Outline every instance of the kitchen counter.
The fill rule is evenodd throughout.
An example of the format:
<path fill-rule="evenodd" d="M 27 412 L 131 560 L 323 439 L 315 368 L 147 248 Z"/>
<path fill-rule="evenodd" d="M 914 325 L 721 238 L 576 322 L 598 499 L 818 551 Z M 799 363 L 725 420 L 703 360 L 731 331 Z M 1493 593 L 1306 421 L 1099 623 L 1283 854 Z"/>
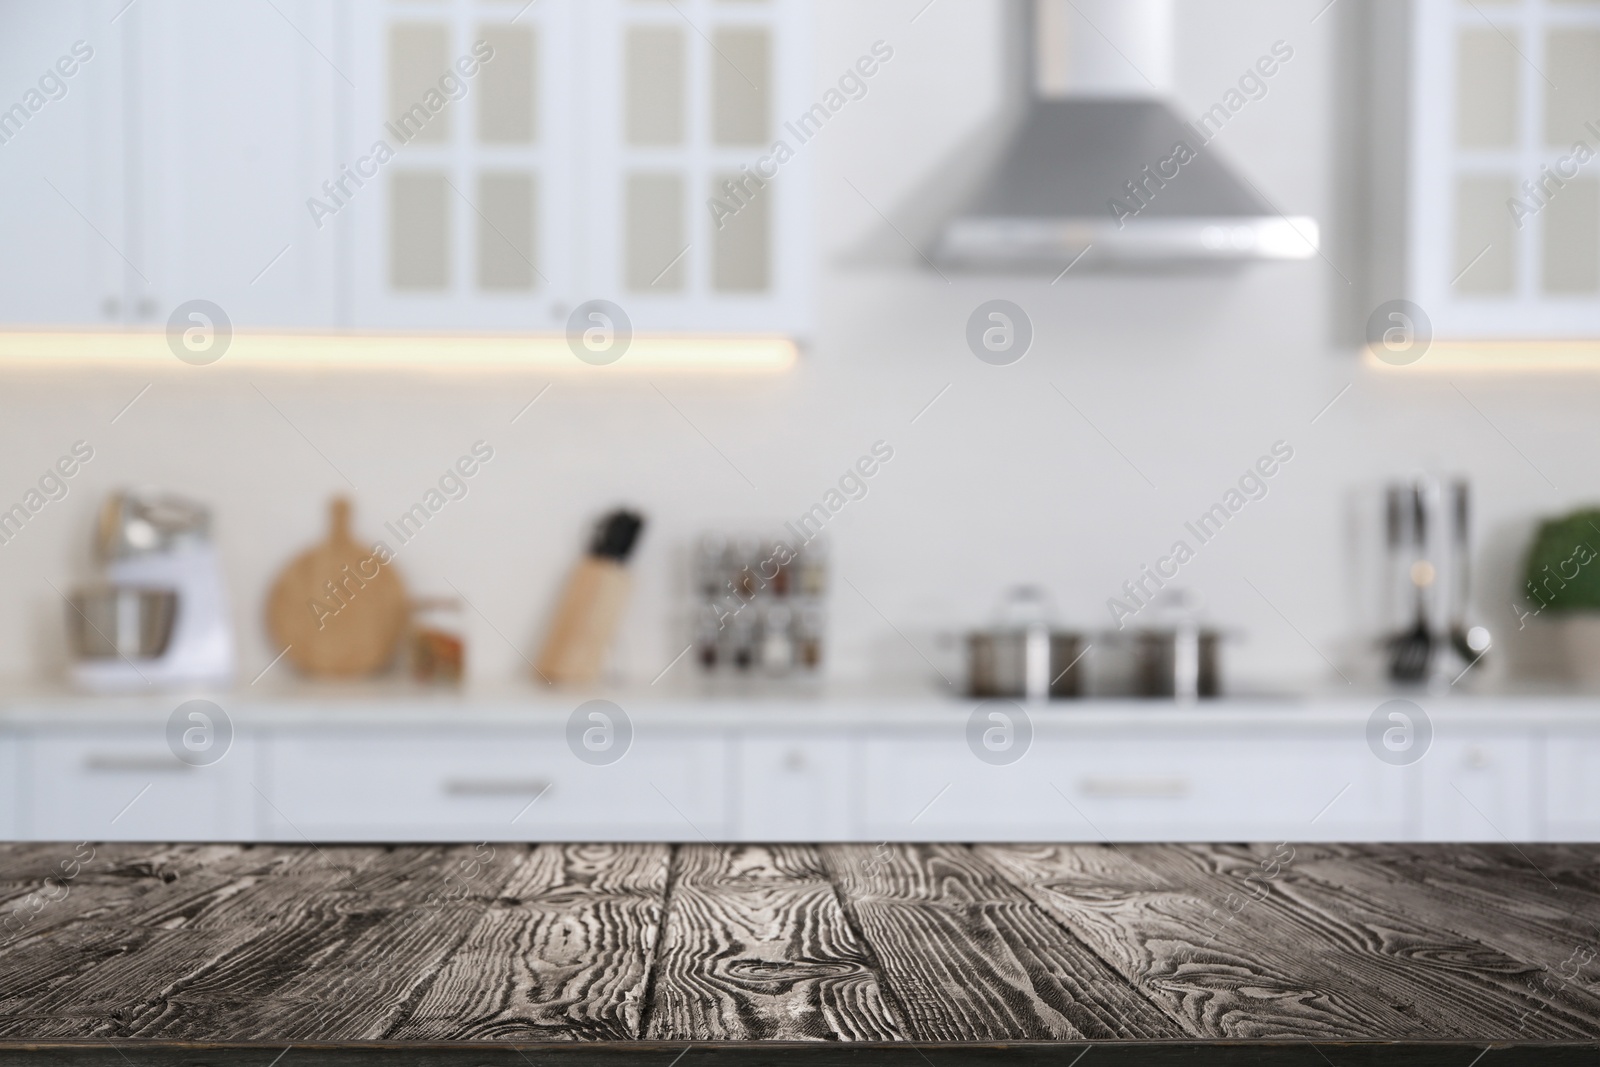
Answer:
<path fill-rule="evenodd" d="M 775 1063 L 934 1065 L 1008 1059 L 1030 1063 L 1157 1064 L 1589 1064 L 1600 1051 L 1600 847 L 1553 845 L 850 845 L 582 844 L 407 846 L 42 844 L 0 845 L 0 1064 L 412 1064 L 471 1065 Z"/>
<path fill-rule="evenodd" d="M 679 691 L 630 688 L 562 691 L 541 687 L 488 687 L 465 690 L 425 689 L 402 684 L 360 683 L 345 685 L 304 685 L 278 689 L 112 695 L 88 695 L 54 687 L 0 691 L 0 727 L 62 724 L 164 724 L 178 705 L 196 696 L 216 703 L 236 725 L 256 728 L 364 725 L 561 724 L 584 702 L 595 698 L 613 703 L 635 721 L 670 727 L 783 728 L 910 728 L 964 722 L 983 699 L 936 691 L 823 689 Z M 1183 705 L 1168 699 L 1090 698 L 1044 702 L 1010 701 L 1036 720 L 1058 727 L 1257 727 L 1262 724 L 1319 727 L 1365 721 L 1379 705 L 1396 698 L 1414 702 L 1435 719 L 1475 724 L 1600 726 L 1600 695 L 1558 689 L 1498 692 L 1442 692 L 1392 690 L 1229 696 Z"/>

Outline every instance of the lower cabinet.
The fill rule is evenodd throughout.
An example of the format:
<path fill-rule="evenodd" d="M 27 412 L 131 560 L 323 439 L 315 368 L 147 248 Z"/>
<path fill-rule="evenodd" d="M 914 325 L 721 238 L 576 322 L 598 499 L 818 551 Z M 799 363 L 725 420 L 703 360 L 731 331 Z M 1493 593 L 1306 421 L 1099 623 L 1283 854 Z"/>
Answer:
<path fill-rule="evenodd" d="M 794 734 L 749 734 L 740 739 L 733 764 L 737 785 L 737 839 L 749 841 L 820 841 L 853 839 L 855 835 L 852 816 L 853 746 L 847 737 Z"/>
<path fill-rule="evenodd" d="M 865 745 L 864 833 L 872 839 L 1114 841 L 1151 840 L 1367 840 L 1404 838 L 1415 821 L 1406 773 L 1374 760 L 1361 737 L 1336 734 L 1262 739 L 1258 736 L 1068 737 L 1037 736 L 1015 762 L 983 762 L 970 751 L 964 733 L 951 730 L 947 736 L 910 739 L 890 736 L 870 738 Z"/>
<path fill-rule="evenodd" d="M 262 789 L 261 836 L 267 840 L 372 841 L 479 840 L 717 840 L 729 837 L 731 825 L 726 790 L 726 744 L 720 735 L 638 735 L 610 762 L 599 762 L 610 753 L 574 754 L 561 731 L 506 730 L 318 730 L 274 736 L 264 742 L 268 772 Z"/>
<path fill-rule="evenodd" d="M 1543 835 L 1546 839 L 1560 841 L 1600 841 L 1600 734 L 1586 733 L 1567 737 L 1550 736 L 1544 748 L 1545 803 Z"/>
<path fill-rule="evenodd" d="M 15 739 L 0 734 L 0 838 L 11 839 L 19 837 L 21 833 L 18 817 L 19 806 L 23 798 L 23 792 L 20 772 L 21 768 L 17 750 L 18 746 Z"/>
<path fill-rule="evenodd" d="M 247 839 L 253 836 L 256 801 L 251 788 L 251 741 L 236 737 L 226 754 L 205 767 L 181 762 L 167 746 L 164 734 L 158 729 L 40 732 L 19 741 L 23 764 L 19 778 L 26 794 L 18 829 L 20 835 L 33 840 L 86 841 L 125 840 L 193 841 Z"/>
<path fill-rule="evenodd" d="M 490 841 L 539 840 L 781 841 L 1502 840 L 1600 841 L 1600 731 L 1579 722 L 1557 725 L 1441 724 L 1425 754 L 1406 765 L 1394 765 L 1370 748 L 1364 720 L 1241 724 L 1237 719 L 1149 728 L 1039 717 L 1025 736 L 1003 723 L 970 727 L 965 717 L 927 718 L 894 725 L 644 722 L 628 737 L 571 738 L 558 722 L 273 723 L 263 717 L 239 730 L 220 759 L 181 761 L 159 725 L 96 722 L 0 729 L 0 837 L 37 840 Z"/>
<path fill-rule="evenodd" d="M 1425 840 L 1494 842 L 1535 840 L 1543 835 L 1538 814 L 1540 787 L 1537 764 L 1542 745 L 1528 735 L 1494 732 L 1471 733 L 1457 737 L 1442 730 L 1418 765 L 1424 783 L 1422 835 Z"/>

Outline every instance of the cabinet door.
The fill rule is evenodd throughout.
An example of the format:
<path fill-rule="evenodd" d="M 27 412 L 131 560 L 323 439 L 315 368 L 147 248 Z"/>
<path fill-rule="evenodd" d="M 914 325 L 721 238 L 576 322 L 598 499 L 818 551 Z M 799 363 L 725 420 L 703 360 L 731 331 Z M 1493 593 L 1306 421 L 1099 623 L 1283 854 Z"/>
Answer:
<path fill-rule="evenodd" d="M 739 839 L 747 841 L 839 841 L 852 839 L 851 788 L 855 777 L 851 772 L 852 743 L 844 736 L 747 734 L 739 743 L 737 761 Z"/>
<path fill-rule="evenodd" d="M 270 741 L 267 783 L 263 786 L 259 811 L 264 837 L 275 840 L 407 841 L 614 840 L 718 840 L 728 837 L 724 742 L 720 734 L 635 736 L 625 754 L 613 764 L 595 765 L 579 760 L 559 731 L 484 729 L 446 731 L 308 731 L 279 734 Z"/>
<path fill-rule="evenodd" d="M 583 132 L 579 124 L 591 43 L 577 35 L 574 19 L 578 6 L 568 0 L 512 5 L 449 0 L 426 5 L 361 0 L 351 5 L 345 52 L 354 87 L 343 100 L 350 117 L 339 155 L 356 177 L 317 197 L 318 226 L 348 249 L 354 326 L 533 331 L 561 331 L 579 290 L 580 257 L 587 253 L 580 211 Z"/>
<path fill-rule="evenodd" d="M 1408 770 L 1377 762 L 1356 732 L 1288 734 L 1280 737 L 1199 735 L 1155 738 L 1114 734 L 1065 735 L 1035 721 L 1037 733 L 1025 754 L 1014 763 L 994 766 L 974 756 L 962 731 L 951 730 L 939 736 L 872 738 L 866 745 L 864 833 L 882 839 L 1103 841 L 1107 840 L 1381 840 L 1407 837 L 1415 824 Z"/>
<path fill-rule="evenodd" d="M 0 41 L 0 68 L 7 72 L 0 107 L 0 228 L 0 321 L 7 325 L 42 324 L 91 325 L 122 320 L 136 298 L 140 271 L 146 269 L 126 229 L 128 203 L 124 196 L 123 99 L 129 76 L 121 26 L 110 22 L 116 7 L 82 1 L 7 6 Z"/>
<path fill-rule="evenodd" d="M 179 761 L 168 748 L 162 728 L 39 732 L 25 742 L 27 797 L 23 837 L 35 840 L 131 840 L 154 841 L 241 840 L 251 837 L 250 742 L 238 736 L 225 756 L 213 765 L 195 768 Z"/>
<path fill-rule="evenodd" d="M 273 4 L 221 4 L 199 0 L 83 0 L 75 3 L 18 6 L 0 39 L 0 67 L 24 74 L 23 110 L 0 122 L 0 146 L 10 163 L 0 171 L 0 192 L 12 208 L 0 216 L 0 319 L 7 323 L 164 325 L 179 304 L 199 298 L 216 303 L 234 325 L 333 326 L 340 313 L 334 237 L 314 227 L 306 203 L 324 180 L 338 176 L 332 134 L 349 89 L 334 66 L 336 8 L 309 0 L 280 0 Z M 43 100 L 36 113 L 26 110 L 29 99 Z"/>
<path fill-rule="evenodd" d="M 810 326 L 810 150 L 782 130 L 782 120 L 810 107 L 809 6 L 803 0 L 638 2 L 634 0 L 547 0 L 530 6 L 445 0 L 427 5 L 357 0 L 347 40 L 351 118 L 339 158 L 359 168 L 364 179 L 323 198 L 319 222 L 348 242 L 354 325 L 509 331 L 563 331 L 575 306 L 597 298 L 620 304 L 635 334 L 674 332 L 793 333 Z M 745 178 L 781 139 L 789 142 L 781 168 L 770 162 L 771 180 Z M 724 182 L 745 183 L 733 213 L 719 216 L 715 205 L 730 197 Z"/>
<path fill-rule="evenodd" d="M 1594 160 L 1600 146 L 1600 10 L 1590 3 L 1471 4 L 1450 0 L 1420 0 L 1414 7 L 1409 197 L 1409 294 L 1431 318 L 1434 336 L 1446 339 L 1594 338 L 1600 335 L 1600 173 Z"/>
<path fill-rule="evenodd" d="M 18 809 L 22 798 L 22 784 L 20 778 L 20 765 L 18 757 L 18 740 L 0 731 L 0 840 L 19 837 Z"/>
<path fill-rule="evenodd" d="M 1563 732 L 1551 732 L 1547 737 L 1545 755 L 1547 769 L 1544 792 L 1544 835 L 1548 840 L 1593 842 L 1600 839 L 1600 737 L 1591 732 Z"/>
<path fill-rule="evenodd" d="M 218 304 L 234 326 L 331 326 L 339 319 L 339 288 L 333 273 L 337 235 L 314 225 L 307 203 L 324 181 L 339 177 L 333 130 L 353 90 L 337 65 L 337 6 L 308 0 L 276 0 L 270 4 L 221 4 L 206 0 L 139 0 L 119 20 L 137 62 L 137 92 L 125 110 L 130 195 L 139 203 L 133 238 L 147 282 L 138 319 L 162 325 L 179 305 L 199 298 Z"/>
<path fill-rule="evenodd" d="M 832 106 L 814 98 L 808 31 L 815 12 L 804 0 L 766 0 L 760 3 L 690 0 L 665 5 L 623 0 L 590 0 L 579 5 L 581 39 L 588 44 L 588 90 L 582 99 L 584 150 L 580 153 L 586 226 L 584 296 L 609 298 L 625 308 L 637 329 L 656 331 L 800 332 L 809 327 L 811 161 L 817 118 L 802 130 L 792 124 L 814 106 L 826 120 Z M 837 88 L 831 90 L 839 109 L 847 106 Z"/>
<path fill-rule="evenodd" d="M 1537 835 L 1535 766 L 1540 745 L 1530 736 L 1487 733 L 1448 736 L 1442 731 L 1419 764 L 1424 780 L 1422 839 L 1434 841 L 1527 841 Z"/>

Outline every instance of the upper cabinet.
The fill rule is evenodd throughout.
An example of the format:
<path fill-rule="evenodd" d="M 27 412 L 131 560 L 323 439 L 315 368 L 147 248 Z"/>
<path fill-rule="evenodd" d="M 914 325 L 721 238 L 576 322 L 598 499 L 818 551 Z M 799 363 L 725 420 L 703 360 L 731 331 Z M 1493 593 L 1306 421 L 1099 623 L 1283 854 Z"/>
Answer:
<path fill-rule="evenodd" d="M 202 0 L 141 0 L 136 5 L 80 3 L 69 17 L 30 19 L 26 45 L 0 46 L 38 65 L 92 38 L 94 81 L 65 122 L 39 114 L 48 135 L 4 145 L 0 183 L 41 212 L 30 224 L 12 222 L 3 270 L 26 284 L 0 287 L 0 319 L 7 323 L 160 323 L 185 300 L 213 300 L 238 326 L 514 332 L 564 330 L 578 305 L 604 299 L 621 307 L 635 331 L 798 334 L 810 325 L 810 196 L 806 148 L 777 150 L 783 119 L 810 106 L 810 14 L 802 0 L 376 0 L 219 4 Z M 29 290 L 72 290 L 70 298 L 29 299 Z"/>
<path fill-rule="evenodd" d="M 1594 339 L 1600 336 L 1600 4 L 1595 0 L 1414 0 L 1409 4 L 1375 4 L 1378 24 L 1372 50 L 1377 77 L 1371 119 L 1378 134 L 1376 302 L 1401 296 L 1414 302 L 1430 320 L 1435 338 L 1466 340 Z"/>

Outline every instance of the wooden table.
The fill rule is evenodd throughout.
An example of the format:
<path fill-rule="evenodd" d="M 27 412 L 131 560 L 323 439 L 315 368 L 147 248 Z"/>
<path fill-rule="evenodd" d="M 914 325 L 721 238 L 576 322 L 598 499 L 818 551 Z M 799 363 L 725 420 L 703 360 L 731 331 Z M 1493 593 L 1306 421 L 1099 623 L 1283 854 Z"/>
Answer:
<path fill-rule="evenodd" d="M 1600 846 L 1284 845 L 843 846 L 585 845 L 314 846 L 0 844 L 0 1064 L 85 1063 L 115 1067 L 191 1064 L 425 1063 L 442 1065 L 657 1064 L 810 1063 L 942 1067 L 999 1059 L 1062 1065 L 1217 1063 L 1348 1065 L 1397 1061 L 1461 1066 L 1600 1063 Z"/>

